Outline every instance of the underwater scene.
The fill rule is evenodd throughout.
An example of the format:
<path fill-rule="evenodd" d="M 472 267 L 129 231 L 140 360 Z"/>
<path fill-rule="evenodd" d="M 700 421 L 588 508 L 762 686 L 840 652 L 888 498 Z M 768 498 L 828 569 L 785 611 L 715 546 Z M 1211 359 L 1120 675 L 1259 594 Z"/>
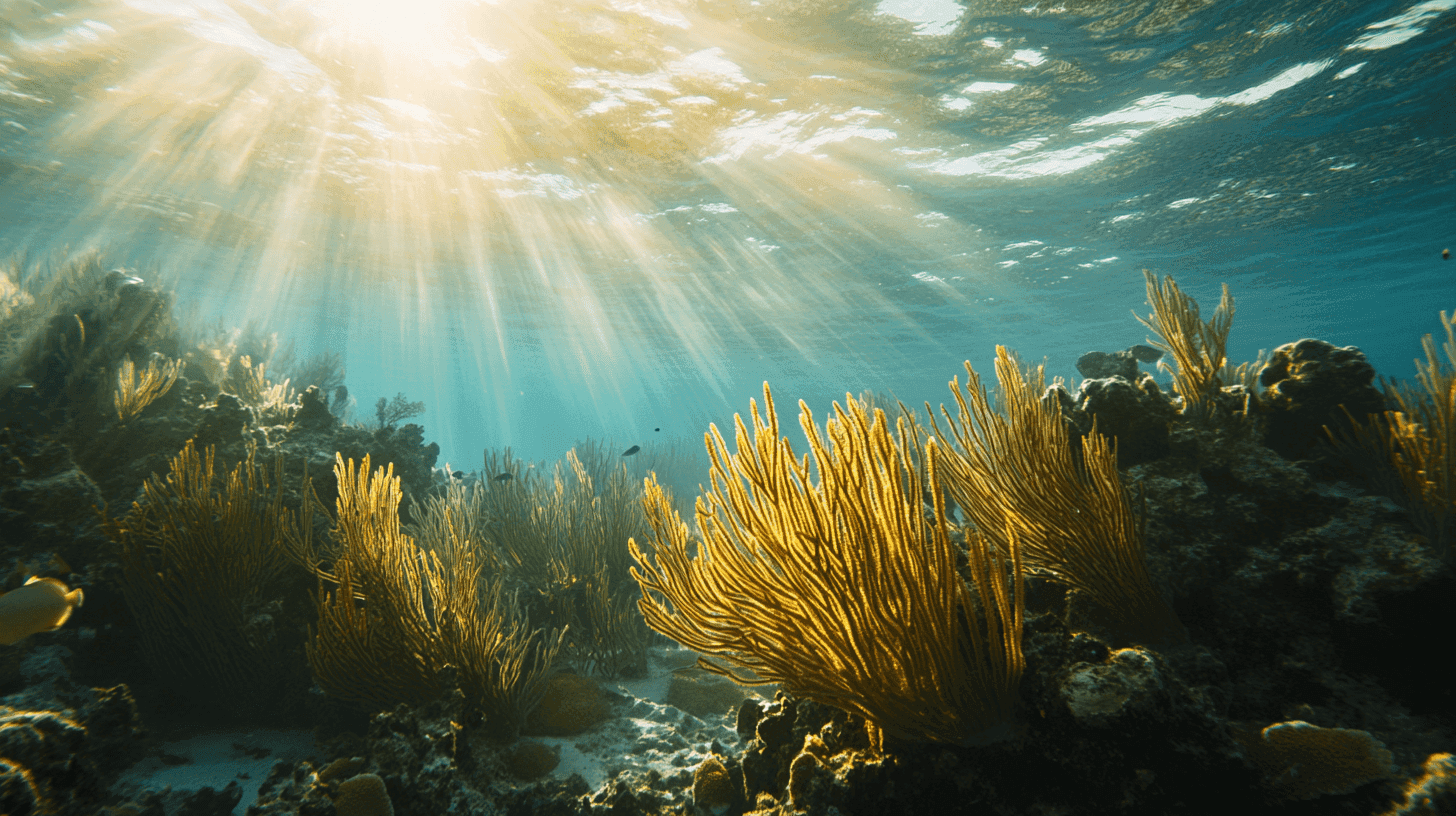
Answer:
<path fill-rule="evenodd" d="M 1456 814 L 1456 686 L 1452 680 L 1456 537 L 1456 0 L 1017 0 L 0 0 L 0 816 L 285 816 L 899 814 Z"/>

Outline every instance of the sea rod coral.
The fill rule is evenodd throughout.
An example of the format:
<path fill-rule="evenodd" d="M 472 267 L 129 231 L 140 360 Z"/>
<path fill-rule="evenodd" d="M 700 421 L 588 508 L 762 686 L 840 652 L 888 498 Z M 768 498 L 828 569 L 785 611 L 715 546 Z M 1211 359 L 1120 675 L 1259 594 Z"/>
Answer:
<path fill-rule="evenodd" d="M 1069 432 L 1056 408 L 1039 400 L 1045 378 L 1039 366 L 1025 374 L 1007 349 L 997 346 L 996 370 L 1004 412 L 998 412 L 977 373 L 966 363 L 967 381 L 963 392 L 957 379 L 950 382 L 958 410 L 954 415 L 943 407 L 944 429 L 931 416 L 934 433 L 944 447 L 942 482 L 978 528 L 1003 552 L 1011 546 L 1009 534 L 1018 535 L 1029 568 L 1086 594 L 1101 610 L 1103 619 L 1120 639 L 1160 645 L 1187 639 L 1183 626 L 1152 585 L 1145 561 L 1142 527 L 1133 515 L 1117 466 L 1115 446 L 1094 428 L 1082 441 L 1079 457 L 1072 447 Z"/>
<path fill-rule="evenodd" d="M 357 465 L 336 455 L 335 474 L 339 489 L 331 569 L 322 568 L 311 541 L 311 522 L 306 518 L 294 549 L 322 578 L 317 598 L 318 626 L 311 631 L 306 653 L 315 678 L 327 694 L 377 712 L 401 703 L 420 704 L 458 687 L 485 719 L 485 728 L 495 736 L 514 739 L 531 708 L 538 704 L 564 633 L 530 631 L 519 618 L 513 596 L 506 594 L 499 578 L 481 582 L 481 564 L 470 541 L 456 538 L 446 553 L 422 550 L 399 526 L 400 483 L 391 466 L 371 472 L 369 456 Z"/>
<path fill-rule="evenodd" d="M 892 433 L 881 410 L 872 416 L 850 395 L 820 431 L 803 401 L 799 418 L 812 450 L 800 460 L 780 433 L 771 393 L 765 383 L 763 416 L 751 402 L 753 437 L 737 416 L 734 454 L 714 426 L 705 439 L 712 462 L 710 488 L 697 501 L 696 518 L 700 539 L 695 542 L 655 479 L 646 480 L 646 508 L 656 536 L 655 561 L 633 540 L 634 576 L 644 589 L 640 607 L 650 626 L 686 646 L 755 673 L 745 678 L 710 660 L 699 661 L 704 668 L 751 682 L 779 682 L 792 695 L 810 698 L 864 716 L 876 744 L 884 737 L 961 744 L 987 743 L 1014 733 L 1013 711 L 1023 664 L 1020 644 L 1023 612 L 1019 548 L 1012 534 L 1008 548 L 994 553 L 979 535 L 969 541 L 970 587 L 958 574 L 939 483 L 937 442 L 920 446 L 908 420 Z M 926 519 L 921 496 L 935 496 L 933 518 Z M 916 457 L 924 455 L 924 481 Z"/>

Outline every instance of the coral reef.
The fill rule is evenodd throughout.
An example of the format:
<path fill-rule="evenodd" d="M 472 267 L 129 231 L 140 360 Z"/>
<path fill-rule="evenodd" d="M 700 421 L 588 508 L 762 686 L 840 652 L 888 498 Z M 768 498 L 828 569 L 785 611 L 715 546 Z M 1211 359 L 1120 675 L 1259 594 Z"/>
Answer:
<path fill-rule="evenodd" d="M 1232 299 L 1207 322 L 1174 283 L 1148 276 L 1149 324 L 1171 361 L 1172 395 L 1137 367 L 1158 360 L 1147 347 L 1085 357 L 1071 391 L 998 353 L 999 399 L 972 377 L 938 428 L 889 400 L 848 400 L 820 427 L 803 411 L 810 453 L 797 456 L 780 433 L 769 393 L 729 444 L 712 430 L 708 486 L 689 529 L 666 475 L 641 484 L 652 446 L 623 461 L 620 444 L 582 445 L 553 469 L 489 453 L 484 478 L 437 475 L 423 428 L 389 412 L 374 428 L 348 423 L 342 365 L 328 358 L 288 366 L 262 328 L 208 332 L 177 322 L 166 294 L 90 256 L 19 285 L 0 274 L 0 555 L 7 567 L 0 617 L 27 592 L 51 604 L 0 651 L 0 813 L 225 813 L 242 803 L 251 814 L 389 813 L 713 814 L 1092 813 L 1438 814 L 1452 811 L 1456 697 L 1441 638 L 1452 611 L 1450 408 L 1456 374 L 1456 329 L 1444 314 L 1445 349 L 1429 338 L 1414 386 L 1373 387 L 1374 371 L 1356 350 L 1307 339 L 1279 347 L 1262 367 L 1225 360 Z M 143 790 L 120 775 L 136 758 L 161 752 L 143 729 L 216 728 L 239 713 L 248 725 L 280 720 L 318 733 L 313 755 L 276 762 L 253 803 L 236 780 L 193 791 Z M 634 563 L 651 625 L 708 655 L 700 669 L 682 652 L 651 703 L 623 684 L 654 651 L 631 593 Z M 622 763 L 589 780 L 570 769 L 585 751 L 615 751 Z M 713 670 L 779 681 L 772 700 L 760 700 Z M 52 628 L 72 588 L 85 594 L 63 626 Z M 557 648 L 574 672 L 552 676 L 543 659 Z"/>

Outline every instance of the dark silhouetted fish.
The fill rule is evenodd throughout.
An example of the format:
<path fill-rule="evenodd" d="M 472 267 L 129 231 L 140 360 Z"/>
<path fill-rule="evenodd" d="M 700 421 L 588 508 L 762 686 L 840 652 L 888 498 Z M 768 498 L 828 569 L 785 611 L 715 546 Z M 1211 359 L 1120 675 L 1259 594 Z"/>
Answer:
<path fill-rule="evenodd" d="M 630 456 L 635 454 L 640 451 L 640 446 L 633 445 L 621 454 L 623 456 Z"/>
<path fill-rule="evenodd" d="M 1153 363 L 1158 361 L 1163 355 L 1163 351 L 1144 344 L 1137 344 L 1130 347 L 1127 351 L 1138 361 L 1144 363 Z"/>
<path fill-rule="evenodd" d="M 511 480 L 514 478 L 512 473 L 508 472 L 504 472 L 494 477 L 493 476 L 493 481 L 500 482 L 506 482 Z"/>

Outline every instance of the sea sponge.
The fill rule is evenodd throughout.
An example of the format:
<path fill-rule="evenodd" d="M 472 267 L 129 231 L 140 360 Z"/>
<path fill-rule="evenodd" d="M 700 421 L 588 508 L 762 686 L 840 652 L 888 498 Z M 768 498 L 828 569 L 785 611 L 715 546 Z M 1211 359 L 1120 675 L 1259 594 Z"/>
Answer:
<path fill-rule="evenodd" d="M 665 703 L 698 717 L 719 717 L 738 708 L 746 698 L 755 694 L 723 677 L 704 672 L 699 676 L 685 676 L 675 673 L 670 679 Z"/>
<path fill-rule="evenodd" d="M 728 811 L 735 800 L 735 792 L 730 773 L 722 761 L 715 756 L 710 756 L 694 771 L 693 801 L 700 813 L 718 816 Z"/>
<path fill-rule="evenodd" d="M 1392 753 L 1368 732 L 1352 729 L 1322 728 L 1303 721 L 1271 724 L 1256 734 L 1252 729 L 1236 730 L 1235 735 L 1268 782 L 1285 799 L 1310 799 L 1322 795 L 1348 793 L 1368 782 L 1392 777 Z"/>
<path fill-rule="evenodd" d="M 561 673 L 547 681 L 540 705 L 527 719 L 526 730 L 531 734 L 547 736 L 571 736 L 582 732 L 608 717 L 608 706 L 600 688 L 594 680 L 580 675 Z"/>
<path fill-rule="evenodd" d="M 325 783 L 337 779 L 346 779 L 358 774 L 367 765 L 367 761 L 362 757 L 340 757 L 318 772 L 317 776 L 319 783 Z"/>
<path fill-rule="evenodd" d="M 0 596 L 0 644 L 11 645 L 33 633 L 55 630 L 66 622 L 75 607 L 82 605 L 84 595 L 81 589 L 72 590 L 58 579 L 33 576 L 23 586 Z"/>
<path fill-rule="evenodd" d="M 393 816 L 394 811 L 383 779 L 376 774 L 368 773 L 355 776 L 341 783 L 334 798 L 335 809 L 340 816 Z"/>
<path fill-rule="evenodd" d="M 554 770 L 560 763 L 561 746 L 555 746 L 533 740 L 521 740 L 502 753 L 501 757 L 508 771 L 515 777 L 526 780 L 535 779 L 544 776 Z"/>
<path fill-rule="evenodd" d="M 1364 421 L 1369 414 L 1381 414 L 1386 406 L 1384 395 L 1372 385 L 1376 372 L 1363 353 L 1356 347 L 1337 347 L 1322 340 L 1305 339 L 1277 347 L 1259 374 L 1259 383 L 1266 388 L 1260 398 L 1265 422 L 1264 444 L 1290 460 L 1305 457 L 1311 445 L 1324 438 L 1323 427 L 1342 430 L 1349 428 L 1350 420 Z"/>
<path fill-rule="evenodd" d="M 817 779 L 833 775 L 829 762 L 833 754 L 825 742 L 813 733 L 806 735 L 803 749 L 790 763 L 787 791 L 791 802 L 797 807 L 804 807 L 808 805 Z"/>

